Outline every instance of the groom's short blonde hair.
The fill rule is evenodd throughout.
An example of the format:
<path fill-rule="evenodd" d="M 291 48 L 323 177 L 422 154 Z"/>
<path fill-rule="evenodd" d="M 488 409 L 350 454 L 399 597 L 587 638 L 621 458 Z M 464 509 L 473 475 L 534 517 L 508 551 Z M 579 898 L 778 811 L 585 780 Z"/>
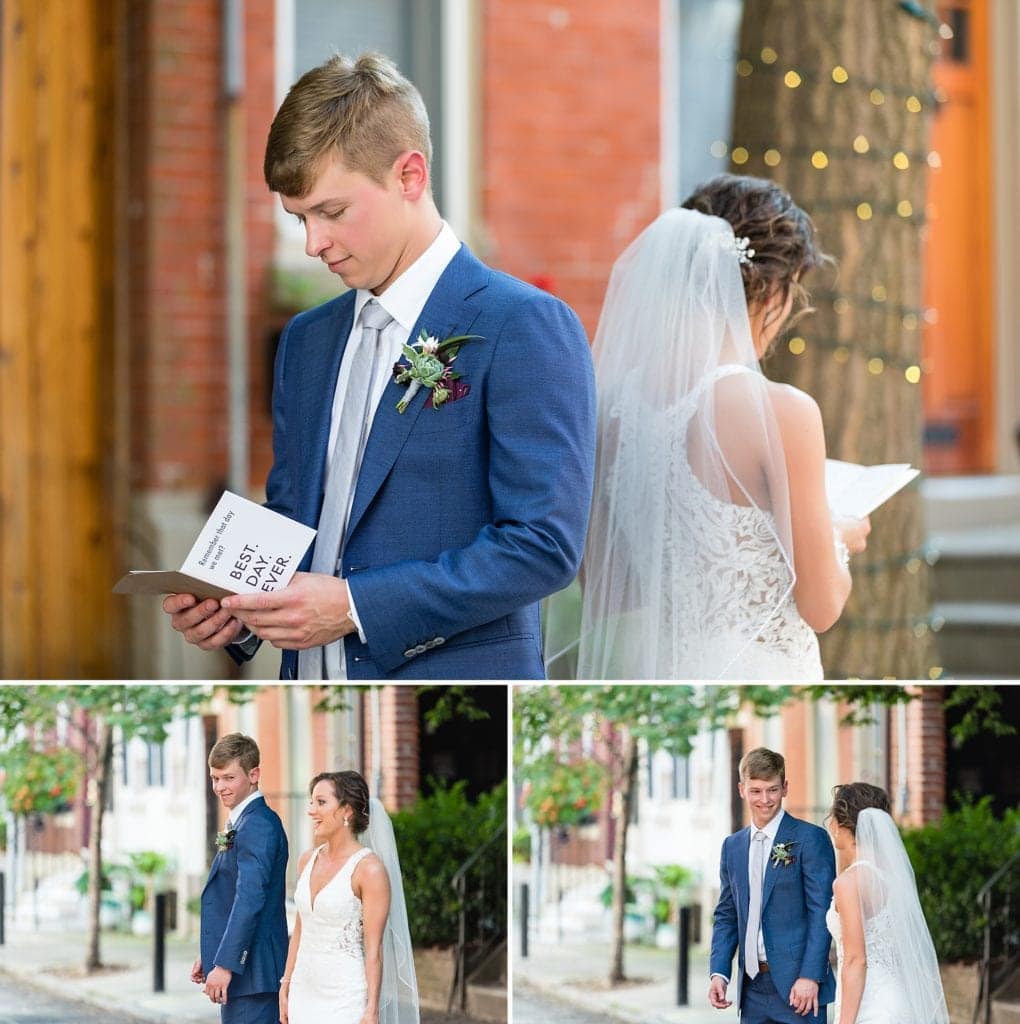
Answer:
<path fill-rule="evenodd" d="M 290 90 L 274 118 L 269 132 L 264 159 L 264 177 L 271 191 L 301 199 L 311 190 L 329 156 L 339 156 L 348 170 L 359 172 L 381 184 L 398 156 L 407 150 L 422 152 L 427 165 L 431 165 L 432 149 L 428 114 L 420 93 L 388 57 L 370 51 L 353 60 L 339 54 L 305 73 Z"/>
<path fill-rule="evenodd" d="M 240 733 L 230 733 L 219 739 L 210 752 L 208 762 L 210 768 L 222 769 L 235 760 L 239 762 L 241 769 L 247 774 L 260 765 L 260 751 L 255 741 L 251 738 Z"/>
<path fill-rule="evenodd" d="M 741 758 L 738 768 L 739 781 L 744 784 L 750 779 L 768 780 L 778 777 L 781 783 L 785 783 L 785 760 L 782 754 L 760 746 L 748 752 Z"/>

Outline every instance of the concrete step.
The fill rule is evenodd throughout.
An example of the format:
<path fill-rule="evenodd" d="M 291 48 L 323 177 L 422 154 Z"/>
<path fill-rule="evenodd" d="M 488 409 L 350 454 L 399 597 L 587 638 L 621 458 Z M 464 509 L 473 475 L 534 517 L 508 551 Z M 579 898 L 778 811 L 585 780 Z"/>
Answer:
<path fill-rule="evenodd" d="M 971 602 L 1020 603 L 1020 525 L 1005 527 L 989 527 L 984 529 L 947 531 L 929 536 L 928 547 L 939 556 L 933 570 L 933 601 L 938 602 Z"/>
<path fill-rule="evenodd" d="M 992 1005 L 991 1020 L 993 1024 L 1020 1024 L 1020 1003 L 1014 1002 L 1007 1002 L 1000 1000 L 993 1000 Z"/>
<path fill-rule="evenodd" d="M 960 674 L 990 679 L 1020 678 L 1020 603 L 976 602 L 939 602 L 932 607 L 932 623 L 941 664 L 949 676 Z"/>
<path fill-rule="evenodd" d="M 507 1021 L 508 1014 L 507 1003 L 507 988 L 505 983 L 501 985 L 493 984 L 480 984 L 472 983 L 467 986 L 466 1015 L 476 1020 L 502 1023 Z"/>
<path fill-rule="evenodd" d="M 999 526 L 1016 526 L 1020 520 L 1020 476 L 927 477 L 921 482 L 920 489 L 925 510 L 928 532 L 932 534 L 947 531 Z"/>

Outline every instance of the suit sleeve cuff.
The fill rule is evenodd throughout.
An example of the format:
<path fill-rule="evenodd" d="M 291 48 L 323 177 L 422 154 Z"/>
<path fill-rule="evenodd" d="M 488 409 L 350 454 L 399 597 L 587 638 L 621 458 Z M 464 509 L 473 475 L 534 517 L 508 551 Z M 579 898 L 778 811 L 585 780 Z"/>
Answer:
<path fill-rule="evenodd" d="M 363 630 L 361 622 L 357 612 L 351 589 L 348 583 L 344 582 L 347 590 L 349 609 L 347 614 L 353 623 L 357 631 L 359 639 L 363 644 L 367 644 L 368 641 Z"/>

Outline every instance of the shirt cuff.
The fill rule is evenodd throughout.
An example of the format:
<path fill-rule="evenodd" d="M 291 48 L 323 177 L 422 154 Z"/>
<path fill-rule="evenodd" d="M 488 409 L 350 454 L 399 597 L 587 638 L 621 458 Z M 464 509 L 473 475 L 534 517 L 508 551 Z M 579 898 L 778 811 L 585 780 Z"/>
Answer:
<path fill-rule="evenodd" d="M 347 589 L 349 607 L 348 616 L 355 626 L 359 638 L 362 643 L 367 645 L 368 641 L 363 631 L 349 584 L 345 580 L 345 585 Z"/>
<path fill-rule="evenodd" d="M 730 978 L 723 974 L 719 972 L 714 972 L 710 974 L 710 979 L 716 977 L 720 977 L 725 981 L 727 985 L 730 983 Z"/>

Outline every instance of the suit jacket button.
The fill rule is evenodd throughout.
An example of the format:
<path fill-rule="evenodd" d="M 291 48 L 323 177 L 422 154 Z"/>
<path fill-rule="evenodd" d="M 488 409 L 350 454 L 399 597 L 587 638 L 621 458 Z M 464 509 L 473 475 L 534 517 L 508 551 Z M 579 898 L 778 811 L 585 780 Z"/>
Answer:
<path fill-rule="evenodd" d="M 403 656 L 406 658 L 410 658 L 414 656 L 416 651 L 413 647 L 408 649 L 403 652 Z"/>
<path fill-rule="evenodd" d="M 445 641 L 445 637 L 439 636 L 434 639 L 434 645 L 437 646 L 442 645 Z"/>
<path fill-rule="evenodd" d="M 414 649 L 414 654 L 421 654 L 426 652 L 427 648 L 425 644 L 418 644 Z"/>

